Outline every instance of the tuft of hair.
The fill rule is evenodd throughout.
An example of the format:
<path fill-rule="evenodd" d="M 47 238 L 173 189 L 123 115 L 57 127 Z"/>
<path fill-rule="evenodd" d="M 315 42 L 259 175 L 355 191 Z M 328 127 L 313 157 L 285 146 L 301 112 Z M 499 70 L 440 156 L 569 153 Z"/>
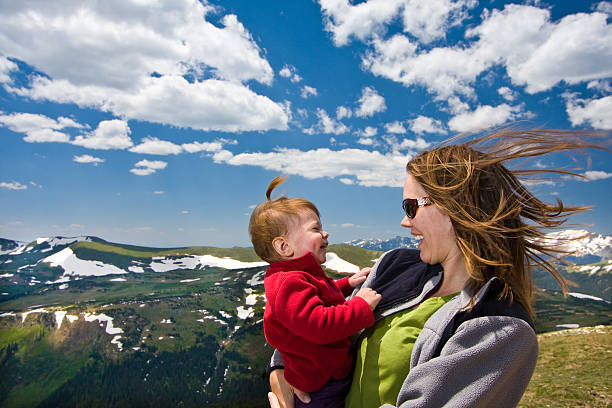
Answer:
<path fill-rule="evenodd" d="M 450 144 L 422 152 L 408 162 L 407 171 L 420 183 L 434 203 L 449 216 L 454 228 L 458 246 L 465 258 L 471 285 L 474 294 L 494 276 L 504 283 L 504 290 L 500 296 L 519 301 L 533 319 L 533 268 L 539 266 L 548 271 L 559 283 L 565 294 L 569 287 L 553 263 L 570 254 L 568 239 L 551 240 L 546 234 L 551 230 L 559 229 L 569 216 L 587 210 L 590 206 L 566 206 L 558 198 L 556 203 L 544 203 L 528 190 L 527 185 L 543 175 L 562 177 L 569 176 L 585 177 L 575 172 L 561 169 L 523 169 L 524 165 L 534 158 L 553 153 L 584 152 L 593 148 L 611 152 L 604 144 L 588 141 L 597 138 L 601 142 L 606 133 L 546 130 L 528 131 L 504 130 L 466 142 Z M 517 169 L 509 170 L 506 164 L 519 160 L 520 164 Z M 472 297 L 469 308 L 475 303 Z"/>
<path fill-rule="evenodd" d="M 276 251 L 272 244 L 274 238 L 283 236 L 287 234 L 289 229 L 288 224 L 302 213 L 308 211 L 312 211 L 320 218 L 320 214 L 316 206 L 311 202 L 302 198 L 288 198 L 283 196 L 273 199 L 271 197 L 273 190 L 286 181 L 288 177 L 279 175 L 271 181 L 266 191 L 266 200 L 257 205 L 251 215 L 249 223 L 249 235 L 255 251 L 260 258 L 269 263 L 276 262 L 283 259 Z"/>

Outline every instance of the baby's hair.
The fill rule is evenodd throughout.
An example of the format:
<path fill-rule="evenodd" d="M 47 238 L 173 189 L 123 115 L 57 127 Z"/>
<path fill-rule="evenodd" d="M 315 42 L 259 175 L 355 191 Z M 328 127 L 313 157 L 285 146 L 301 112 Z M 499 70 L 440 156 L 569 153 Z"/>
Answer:
<path fill-rule="evenodd" d="M 306 211 L 312 211 L 320 218 L 320 214 L 316 206 L 311 202 L 302 198 L 289 198 L 282 196 L 273 200 L 271 198 L 272 191 L 287 180 L 287 177 L 279 175 L 271 181 L 266 191 L 266 200 L 258 205 L 253 211 L 250 218 L 249 227 L 249 233 L 255 252 L 260 258 L 269 263 L 276 262 L 283 259 L 276 251 L 272 244 L 274 238 L 286 235 L 288 231 L 288 224 L 292 218 Z"/>

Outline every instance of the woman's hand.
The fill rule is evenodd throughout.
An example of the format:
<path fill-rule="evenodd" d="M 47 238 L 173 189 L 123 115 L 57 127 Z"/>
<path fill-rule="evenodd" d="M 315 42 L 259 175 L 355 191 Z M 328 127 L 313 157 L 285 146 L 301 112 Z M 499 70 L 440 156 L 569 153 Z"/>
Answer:
<path fill-rule="evenodd" d="M 365 281 L 371 270 L 371 269 L 372 268 L 368 267 L 362 269 L 358 272 L 349 277 L 349 285 L 353 288 L 361 284 Z"/>
<path fill-rule="evenodd" d="M 270 385 L 272 392 L 267 394 L 271 408 L 294 408 L 294 395 L 298 397 L 303 403 L 310 403 L 310 395 L 307 393 L 294 388 L 284 379 L 284 369 L 276 369 L 271 372 L 269 377 Z"/>

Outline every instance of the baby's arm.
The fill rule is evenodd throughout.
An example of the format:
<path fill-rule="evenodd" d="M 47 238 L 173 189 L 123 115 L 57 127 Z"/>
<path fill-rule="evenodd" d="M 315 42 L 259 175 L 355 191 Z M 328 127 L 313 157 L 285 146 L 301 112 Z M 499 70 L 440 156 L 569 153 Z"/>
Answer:
<path fill-rule="evenodd" d="M 336 286 L 339 288 L 345 297 L 348 296 L 352 293 L 354 288 L 362 284 L 366 279 L 370 272 L 371 268 L 367 267 L 369 268 L 364 268 L 350 276 L 339 279 L 335 281 Z"/>
<path fill-rule="evenodd" d="M 368 267 L 362 269 L 358 272 L 349 277 L 349 285 L 350 285 L 352 289 L 361 284 L 365 281 L 371 270 L 371 269 L 372 268 Z"/>
<path fill-rule="evenodd" d="M 277 319 L 282 322 L 286 328 L 313 343 L 320 344 L 327 344 L 347 338 L 374 323 L 374 317 L 370 303 L 362 296 L 357 296 L 345 303 L 332 306 L 327 306 L 318 295 L 318 289 L 305 280 L 294 277 L 290 279 L 286 279 L 280 286 L 276 294 L 273 309 Z"/>

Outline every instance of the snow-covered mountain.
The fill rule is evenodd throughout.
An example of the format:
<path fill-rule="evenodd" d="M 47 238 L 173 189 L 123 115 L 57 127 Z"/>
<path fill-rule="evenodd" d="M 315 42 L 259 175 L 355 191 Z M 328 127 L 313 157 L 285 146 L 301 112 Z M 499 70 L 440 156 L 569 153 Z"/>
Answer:
<path fill-rule="evenodd" d="M 575 253 L 574 257 L 582 257 L 593 256 L 606 259 L 612 259 L 612 236 L 599 234 L 594 234 L 590 233 L 586 230 L 564 230 L 562 231 L 554 232 L 547 235 L 547 239 L 553 242 L 561 240 L 563 243 L 562 248 Z M 417 240 L 410 236 L 403 237 L 397 236 L 388 240 L 376 239 L 363 239 L 346 242 L 347 244 L 372 250 L 385 251 L 396 248 L 416 248 Z M 571 238 L 571 242 L 566 240 Z"/>
<path fill-rule="evenodd" d="M 418 240 L 414 238 L 409 236 L 405 237 L 400 236 L 396 236 L 396 237 L 384 240 L 383 239 L 373 238 L 362 239 L 345 242 L 345 244 L 356 246 L 371 250 L 385 251 L 397 248 L 411 248 L 416 249 Z"/>

